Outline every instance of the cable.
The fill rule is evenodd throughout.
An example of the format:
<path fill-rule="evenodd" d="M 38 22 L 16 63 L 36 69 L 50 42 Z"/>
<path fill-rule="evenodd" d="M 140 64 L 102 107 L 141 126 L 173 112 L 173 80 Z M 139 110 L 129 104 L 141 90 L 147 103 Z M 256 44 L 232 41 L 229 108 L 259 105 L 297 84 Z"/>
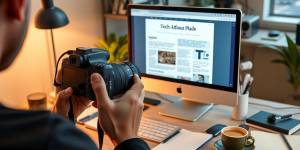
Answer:
<path fill-rule="evenodd" d="M 61 84 L 56 81 L 57 74 L 58 68 L 59 63 L 62 58 L 67 54 L 69 54 L 69 55 L 73 53 L 75 51 L 71 50 L 68 50 L 70 51 L 67 51 L 62 54 L 61 55 L 56 63 L 55 71 L 54 82 L 54 86 L 61 86 Z M 69 108 L 70 108 L 68 112 L 68 116 L 69 120 L 70 120 L 74 123 L 75 123 L 75 119 L 74 115 L 73 108 L 72 98 L 70 96 L 69 98 Z"/>
<path fill-rule="evenodd" d="M 104 132 L 99 123 L 99 119 L 98 118 L 97 125 L 98 136 L 99 150 L 102 150 L 103 146 L 104 134 Z"/>
<path fill-rule="evenodd" d="M 70 108 L 68 113 L 68 117 L 70 121 L 71 119 L 72 123 L 76 124 L 75 123 L 75 119 L 73 109 L 73 105 L 71 95 L 69 98 L 69 108 Z"/>
<path fill-rule="evenodd" d="M 58 68 L 59 63 L 61 59 L 62 59 L 64 55 L 69 54 L 69 55 L 73 53 L 74 51 L 73 50 L 69 50 L 67 51 L 62 54 L 61 55 L 56 63 L 55 72 L 54 81 L 53 79 L 54 83 L 53 82 L 54 86 L 57 86 L 55 87 L 62 85 L 56 81 L 57 74 Z"/>
<path fill-rule="evenodd" d="M 300 107 L 277 107 L 265 104 L 260 104 L 252 102 L 249 102 L 249 104 L 261 106 L 268 107 L 274 109 L 299 109 L 300 111 Z"/>

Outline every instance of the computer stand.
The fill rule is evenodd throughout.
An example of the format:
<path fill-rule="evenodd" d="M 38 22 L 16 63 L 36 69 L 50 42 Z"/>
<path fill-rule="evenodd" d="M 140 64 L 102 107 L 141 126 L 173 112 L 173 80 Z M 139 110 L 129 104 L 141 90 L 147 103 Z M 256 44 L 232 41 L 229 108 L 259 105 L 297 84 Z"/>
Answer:
<path fill-rule="evenodd" d="M 177 102 L 165 104 L 161 109 L 159 112 L 159 114 L 163 115 L 180 119 L 188 121 L 192 121 L 192 122 L 196 121 L 201 117 L 213 107 L 213 104 L 207 104 L 195 102 L 187 100 L 183 100 Z"/>

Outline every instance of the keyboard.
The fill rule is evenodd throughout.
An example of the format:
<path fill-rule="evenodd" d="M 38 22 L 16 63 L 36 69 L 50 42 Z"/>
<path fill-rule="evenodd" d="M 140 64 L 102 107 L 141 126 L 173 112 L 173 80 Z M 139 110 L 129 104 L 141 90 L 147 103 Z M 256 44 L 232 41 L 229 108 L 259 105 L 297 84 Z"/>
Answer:
<path fill-rule="evenodd" d="M 146 118 L 142 118 L 139 130 L 138 131 L 138 136 L 139 136 L 147 140 L 153 141 L 159 143 L 164 142 L 176 135 L 180 131 L 180 127 L 178 126 L 167 123 Z"/>
<path fill-rule="evenodd" d="M 138 136 L 147 140 L 159 143 L 164 142 L 176 135 L 180 131 L 180 127 L 178 126 L 167 123 L 164 122 L 146 118 L 142 118 L 138 132 Z M 95 108 L 91 107 L 87 109 L 77 118 L 79 123 L 83 124 L 88 128 L 95 130 L 97 130 L 98 114 L 98 110 Z"/>

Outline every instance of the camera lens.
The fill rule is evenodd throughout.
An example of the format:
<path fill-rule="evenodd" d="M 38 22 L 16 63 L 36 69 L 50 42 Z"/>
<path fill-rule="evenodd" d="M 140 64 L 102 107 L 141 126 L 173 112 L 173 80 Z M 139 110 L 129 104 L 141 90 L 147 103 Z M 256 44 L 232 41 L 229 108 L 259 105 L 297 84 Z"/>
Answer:
<path fill-rule="evenodd" d="M 139 69 L 133 64 L 131 63 L 124 63 L 122 64 L 107 64 L 104 68 L 102 73 L 101 74 L 104 78 L 109 96 L 112 97 L 122 94 L 128 90 L 133 84 L 133 80 L 132 78 L 134 74 L 141 76 L 140 73 Z"/>

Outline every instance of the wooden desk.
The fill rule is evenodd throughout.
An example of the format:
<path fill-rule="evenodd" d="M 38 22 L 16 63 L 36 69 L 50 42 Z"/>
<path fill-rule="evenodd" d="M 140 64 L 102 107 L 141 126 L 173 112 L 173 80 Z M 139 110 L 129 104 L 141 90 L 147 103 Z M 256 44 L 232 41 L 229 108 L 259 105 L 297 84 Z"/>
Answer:
<path fill-rule="evenodd" d="M 231 120 L 231 114 L 232 108 L 228 106 L 220 105 L 215 105 L 212 110 L 211 110 L 196 122 L 190 122 L 177 119 L 163 116 L 159 115 L 158 112 L 160 108 L 159 106 L 150 106 L 150 108 L 144 112 L 143 117 L 149 118 L 162 121 L 173 124 L 178 125 L 181 127 L 192 131 L 203 132 L 210 127 L 215 124 L 219 123 L 229 125 L 238 125 L 244 122 L 238 121 Z M 300 112 L 300 109 L 277 109 L 277 110 L 264 106 L 249 104 L 249 111 L 248 115 L 250 116 L 256 113 L 261 110 L 264 110 L 270 112 L 282 114 L 297 112 Z M 253 98 L 249 98 L 250 103 L 255 103 L 274 106 L 277 107 L 288 107 L 293 105 L 288 105 L 259 99 Z M 97 132 L 86 128 L 81 125 L 77 126 L 87 134 L 98 144 L 97 140 Z M 112 150 L 113 146 L 108 137 L 105 135 L 104 144 L 104 150 Z M 201 149 L 208 150 L 213 150 L 212 143 L 217 140 L 221 137 L 216 137 Z M 158 143 L 147 141 L 151 148 L 155 147 Z M 168 102 L 162 100 L 162 104 L 160 106 Z M 294 117 L 300 119 L 300 114 Z M 294 134 L 300 135 L 300 130 Z M 251 130 L 256 130 L 258 129 L 251 128 Z M 158 96 L 157 99 L 161 99 Z"/>

